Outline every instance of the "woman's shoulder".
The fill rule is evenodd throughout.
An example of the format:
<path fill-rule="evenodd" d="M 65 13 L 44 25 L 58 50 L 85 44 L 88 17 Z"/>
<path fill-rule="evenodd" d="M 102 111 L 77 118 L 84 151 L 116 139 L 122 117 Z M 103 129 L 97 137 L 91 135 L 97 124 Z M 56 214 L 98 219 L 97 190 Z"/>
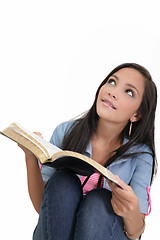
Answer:
<path fill-rule="evenodd" d="M 55 130 L 63 132 L 67 132 L 70 128 L 75 122 L 75 120 L 69 120 L 71 121 L 66 121 L 61 123 L 56 126 Z"/>
<path fill-rule="evenodd" d="M 72 126 L 74 125 L 75 121 L 76 120 L 71 120 L 73 121 L 69 121 L 63 122 L 57 125 L 53 132 L 52 136 L 51 137 L 50 142 L 58 147 L 61 147 L 61 143 L 62 143 L 64 137 Z"/>
<path fill-rule="evenodd" d="M 147 162 L 152 163 L 153 159 L 153 153 L 149 145 L 150 144 L 144 143 L 137 143 L 133 145 L 127 150 L 126 154 L 133 154 L 133 158 L 136 157 L 143 159 Z M 126 139 L 124 140 L 124 144 L 125 144 L 130 140 Z"/>
<path fill-rule="evenodd" d="M 148 144 L 144 143 L 140 143 L 136 145 L 135 146 L 135 150 L 139 151 L 137 152 L 142 152 L 150 154 L 152 154 L 152 151 Z"/>
<path fill-rule="evenodd" d="M 145 143 L 139 143 L 132 147 L 132 151 L 133 153 L 137 153 L 138 160 L 139 159 L 140 159 L 146 162 L 147 163 L 152 165 L 153 161 L 153 153 L 150 147 Z"/>
<path fill-rule="evenodd" d="M 141 152 L 145 153 L 144 152 L 152 155 L 152 151 L 149 145 L 150 144 L 144 143 L 136 143 L 132 145 L 128 150 L 128 152 L 133 153 L 137 153 L 135 152 L 139 153 L 138 152 L 140 153 Z M 123 145 L 127 144 L 129 141 L 129 139 L 125 138 L 124 139 Z"/>

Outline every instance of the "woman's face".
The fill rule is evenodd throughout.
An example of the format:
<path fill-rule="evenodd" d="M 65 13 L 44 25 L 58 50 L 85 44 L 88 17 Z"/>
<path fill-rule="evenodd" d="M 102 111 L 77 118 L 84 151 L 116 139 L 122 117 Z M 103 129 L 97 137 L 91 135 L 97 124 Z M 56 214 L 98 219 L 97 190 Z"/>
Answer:
<path fill-rule="evenodd" d="M 145 80 L 142 74 L 136 70 L 131 68 L 123 68 L 118 71 L 111 76 L 108 80 L 101 88 L 98 95 L 96 107 L 97 107 L 97 113 L 99 117 L 107 121 L 119 123 L 126 125 L 129 120 L 133 122 L 139 120 L 140 116 L 138 110 L 142 101 L 145 85 Z"/>

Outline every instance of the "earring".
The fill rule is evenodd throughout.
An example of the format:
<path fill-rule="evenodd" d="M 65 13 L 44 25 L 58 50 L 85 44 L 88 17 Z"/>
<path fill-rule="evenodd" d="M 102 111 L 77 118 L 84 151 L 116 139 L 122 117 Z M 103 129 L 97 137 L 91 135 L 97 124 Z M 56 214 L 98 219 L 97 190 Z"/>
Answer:
<path fill-rule="evenodd" d="M 132 121 L 130 124 L 129 133 L 129 138 L 131 136 L 132 126 Z"/>

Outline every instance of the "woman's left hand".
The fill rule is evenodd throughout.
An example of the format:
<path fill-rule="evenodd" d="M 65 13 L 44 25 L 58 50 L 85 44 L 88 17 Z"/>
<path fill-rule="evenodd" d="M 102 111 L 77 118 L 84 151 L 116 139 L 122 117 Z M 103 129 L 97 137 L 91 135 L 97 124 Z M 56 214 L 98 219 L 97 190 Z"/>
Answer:
<path fill-rule="evenodd" d="M 115 213 L 120 216 L 126 219 L 133 219 L 138 215 L 140 214 L 139 202 L 137 197 L 135 193 L 132 188 L 123 181 L 117 176 L 118 183 L 121 187 L 121 188 L 116 185 L 116 184 L 109 181 L 108 182 L 109 185 L 112 191 L 112 196 L 111 203 Z"/>

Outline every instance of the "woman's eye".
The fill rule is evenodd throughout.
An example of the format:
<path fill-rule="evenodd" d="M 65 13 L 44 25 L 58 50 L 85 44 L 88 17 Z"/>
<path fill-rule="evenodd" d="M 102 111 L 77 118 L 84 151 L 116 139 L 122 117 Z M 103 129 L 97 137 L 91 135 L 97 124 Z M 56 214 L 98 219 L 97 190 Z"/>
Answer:
<path fill-rule="evenodd" d="M 128 89 L 127 91 L 126 89 L 127 94 L 132 97 L 134 97 L 134 92 L 132 90 Z"/>
<path fill-rule="evenodd" d="M 116 81 L 113 79 L 109 79 L 108 82 L 108 84 L 112 85 L 116 85 Z"/>

